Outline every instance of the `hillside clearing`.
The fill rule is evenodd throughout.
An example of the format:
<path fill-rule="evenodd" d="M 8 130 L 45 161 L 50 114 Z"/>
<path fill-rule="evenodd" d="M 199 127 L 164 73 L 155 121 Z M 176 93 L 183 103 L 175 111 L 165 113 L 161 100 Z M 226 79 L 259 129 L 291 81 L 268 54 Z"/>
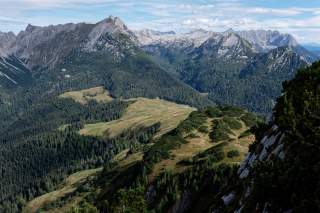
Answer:
<path fill-rule="evenodd" d="M 186 137 L 186 138 L 188 142 L 184 144 L 183 144 L 177 149 L 171 150 L 170 153 L 171 157 L 172 158 L 163 160 L 156 164 L 155 165 L 152 172 L 148 177 L 149 181 L 152 182 L 161 172 L 166 171 L 170 171 L 179 172 L 183 170 L 182 167 L 178 168 L 177 163 L 185 159 L 191 158 L 204 151 L 214 146 L 214 142 L 213 144 L 210 139 L 208 134 L 199 132 L 194 130 L 193 134 L 197 137 L 190 138 Z M 206 126 L 207 124 L 210 130 L 212 127 L 212 119 L 208 119 Z"/>
<path fill-rule="evenodd" d="M 181 105 L 171 102 L 159 99 L 135 98 L 137 99 L 130 99 L 127 101 L 133 101 L 126 110 L 122 117 L 120 119 L 109 122 L 104 122 L 92 124 L 88 124 L 84 126 L 85 127 L 78 132 L 82 135 L 91 136 L 102 136 L 106 135 L 112 138 L 120 134 L 126 130 L 133 130 L 138 128 L 151 126 L 159 122 L 161 123 L 160 128 L 158 132 L 155 137 L 158 137 L 164 134 L 177 127 L 177 126 L 181 121 L 186 119 L 192 111 L 195 111 L 196 109 L 185 105 Z"/>
<path fill-rule="evenodd" d="M 70 98 L 77 102 L 81 104 L 87 104 L 89 101 L 94 100 L 98 102 L 108 102 L 113 100 L 113 99 L 110 95 L 110 93 L 101 86 L 100 87 L 96 87 L 78 91 L 73 91 L 64 93 L 59 96 L 61 98 Z"/>
<path fill-rule="evenodd" d="M 43 195 L 34 199 L 27 203 L 27 204 L 23 212 L 28 213 L 32 213 L 36 212 L 47 204 L 55 201 L 73 192 L 88 178 L 95 175 L 99 172 L 102 171 L 102 168 L 96 168 L 98 169 L 93 169 L 81 171 L 73 174 L 68 177 L 61 185 L 58 189 L 49 193 Z"/>
<path fill-rule="evenodd" d="M 175 173 L 179 173 L 182 172 L 190 166 L 186 165 L 178 164 L 185 160 L 191 160 L 199 154 L 209 150 L 220 146 L 222 147 L 222 151 L 225 157 L 220 161 L 215 164 L 223 163 L 234 164 L 238 164 L 244 159 L 245 155 L 248 151 L 249 146 L 255 139 L 254 135 L 249 135 L 245 137 L 238 138 L 243 132 L 249 129 L 244 122 L 240 121 L 242 127 L 237 130 L 232 129 L 232 134 L 230 134 L 230 139 L 218 142 L 213 142 L 208 133 L 202 133 L 198 131 L 193 131 L 192 133 L 193 137 L 184 136 L 188 143 L 183 144 L 178 148 L 170 151 L 170 158 L 162 160 L 154 165 L 152 172 L 148 177 L 149 181 L 151 182 L 164 171 L 171 171 Z M 218 119 L 216 118 L 212 119 L 208 119 L 206 124 L 211 132 L 212 131 L 213 125 L 213 121 Z M 228 152 L 237 150 L 239 153 L 237 156 L 227 157 Z"/>

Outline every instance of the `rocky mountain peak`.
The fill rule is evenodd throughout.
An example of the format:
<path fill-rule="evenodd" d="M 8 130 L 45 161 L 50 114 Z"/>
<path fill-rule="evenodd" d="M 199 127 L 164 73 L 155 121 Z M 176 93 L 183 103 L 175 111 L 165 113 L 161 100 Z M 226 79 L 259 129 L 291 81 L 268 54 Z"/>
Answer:
<path fill-rule="evenodd" d="M 0 41 L 1 43 L 5 41 L 5 40 L 9 41 L 7 40 L 14 40 L 16 36 L 15 35 L 14 33 L 10 31 L 10 32 L 5 33 L 0 31 Z"/>
<path fill-rule="evenodd" d="M 194 47 L 198 47 L 211 37 L 217 34 L 217 33 L 212 32 L 201 29 L 196 29 L 189 32 L 183 33 L 177 33 L 173 31 L 163 32 L 147 29 L 146 29 L 139 31 L 135 31 L 135 33 L 139 41 L 142 45 L 156 45 L 160 44 L 162 45 L 169 46 L 177 48 L 183 48 L 192 46 Z"/>
<path fill-rule="evenodd" d="M 232 29 L 234 28 L 230 28 L 228 29 L 223 33 L 231 33 L 236 32 Z"/>
<path fill-rule="evenodd" d="M 5 33 L 1 32 L 0 33 L 0 57 L 6 57 L 9 53 L 10 55 L 10 49 L 13 43 L 15 42 L 16 38 L 15 34 L 12 32 Z"/>
<path fill-rule="evenodd" d="M 258 52 L 267 52 L 278 47 L 287 46 L 298 46 L 298 43 L 291 34 L 283 34 L 278 31 L 264 30 L 249 30 L 247 31 L 237 31 L 236 33 L 248 41 L 252 44 L 255 51 Z"/>
<path fill-rule="evenodd" d="M 241 40 L 240 36 L 239 36 L 236 34 L 232 32 L 228 33 L 227 34 L 224 38 L 223 36 L 223 41 L 222 46 L 226 47 L 230 47 L 233 46 L 238 45 Z"/>
<path fill-rule="evenodd" d="M 231 58 L 246 59 L 250 56 L 252 51 L 251 49 L 251 45 L 237 34 L 233 32 L 228 33 L 224 32 L 225 33 L 219 33 L 211 36 L 199 47 L 199 51 L 200 49 L 202 55 L 212 56 L 220 58 Z"/>
<path fill-rule="evenodd" d="M 29 24 L 28 24 L 25 30 L 26 32 L 30 32 L 30 33 L 34 31 L 34 30 L 38 28 L 39 27 Z"/>
<path fill-rule="evenodd" d="M 104 35 L 109 34 L 123 34 L 128 36 L 132 41 L 136 42 L 136 37 L 134 33 L 130 30 L 128 28 L 120 18 L 112 16 L 109 16 L 109 17 L 95 24 L 88 36 L 88 41 L 85 45 L 85 50 L 88 51 L 95 51 L 97 46 L 101 46 L 99 47 L 106 46 L 104 47 L 109 46 L 109 50 L 111 48 L 110 47 L 103 38 Z"/>
<path fill-rule="evenodd" d="M 116 32 L 126 33 L 127 34 L 129 30 L 128 28 L 120 18 L 112 16 L 109 16 L 109 17 L 101 21 L 96 24 L 97 28 L 100 28 L 100 30 L 111 33 Z"/>

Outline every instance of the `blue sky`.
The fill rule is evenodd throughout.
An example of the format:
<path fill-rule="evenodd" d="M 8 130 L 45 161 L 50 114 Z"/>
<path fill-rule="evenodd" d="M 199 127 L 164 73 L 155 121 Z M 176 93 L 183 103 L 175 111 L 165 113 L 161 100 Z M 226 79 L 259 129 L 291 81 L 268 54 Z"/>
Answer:
<path fill-rule="evenodd" d="M 111 15 L 118 16 L 132 29 L 150 28 L 163 31 L 167 30 L 186 31 L 198 28 L 202 28 L 215 31 L 223 31 L 229 28 L 233 28 L 237 30 L 256 29 L 272 29 L 287 33 L 293 34 L 300 42 L 305 43 L 315 42 L 320 44 L 320 0 L 157 0 L 159 1 L 151 0 L 0 0 L 0 31 L 12 31 L 16 33 L 24 29 L 28 23 L 43 26 L 51 24 L 55 24 L 71 22 L 85 22 L 94 23 Z"/>

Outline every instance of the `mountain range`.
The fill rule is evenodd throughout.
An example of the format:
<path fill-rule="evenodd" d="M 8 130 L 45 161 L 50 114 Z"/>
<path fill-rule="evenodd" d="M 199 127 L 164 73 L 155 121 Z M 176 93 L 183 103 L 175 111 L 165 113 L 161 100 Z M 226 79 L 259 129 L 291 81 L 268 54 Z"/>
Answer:
<path fill-rule="evenodd" d="M 155 63 L 136 45 L 135 36 L 123 23 L 118 17 L 110 17 L 95 24 L 71 24 L 43 27 L 28 25 L 25 31 L 20 32 L 17 36 L 10 36 L 10 43 L 6 49 L 2 48 L 2 59 L 8 63 L 19 61 L 19 66 L 12 64 L 11 65 L 16 67 L 16 72 L 13 72 L 9 65 L 0 64 L 8 69 L 1 69 L 1 81 L 5 84 L 13 84 L 19 86 L 20 91 L 27 87 L 34 89 L 41 88 L 43 93 L 50 91 L 59 92 L 77 87 L 87 87 L 99 85 L 103 85 L 110 91 L 112 95 L 119 97 L 139 96 L 152 97 L 160 97 L 196 105 L 211 102 L 201 97 L 198 92 L 168 74 L 159 66 Z M 15 74 L 22 73 L 28 77 L 21 78 Z M 25 79 L 24 84 L 19 84 L 22 80 Z M 7 60 L 13 58 L 18 60 Z M 3 36 L 3 38 L 8 38 L 8 36 Z M 82 86 L 79 82 L 83 82 Z"/>
<path fill-rule="evenodd" d="M 282 34 L 276 31 L 236 31 L 230 30 L 220 33 L 202 30 L 195 30 L 187 33 L 163 32 L 151 30 L 132 31 L 117 17 L 110 17 L 95 24 L 80 23 L 41 27 L 28 25 L 25 31 L 21 31 L 17 36 L 12 33 L 0 33 L 1 70 L 1 87 L 23 86 L 39 87 L 43 82 L 47 90 L 66 89 L 71 88 L 74 81 L 85 81 L 93 86 L 98 84 L 103 85 L 115 96 L 133 96 L 160 97 L 184 103 L 199 105 L 210 101 L 220 104 L 229 104 L 238 105 L 257 112 L 265 113 L 271 110 L 274 100 L 280 93 L 282 81 L 292 78 L 295 70 L 315 61 L 319 57 L 305 49 L 289 34 Z M 81 58 L 90 59 L 90 63 L 85 62 Z M 173 94 L 180 90 L 181 94 Z M 143 82 L 139 76 L 144 76 Z M 84 62 L 87 66 L 80 66 Z M 205 98 L 202 94 L 209 94 Z M 263 95 L 259 94 L 263 90 Z"/>
<path fill-rule="evenodd" d="M 95 24 L 81 23 L 75 24 L 71 23 L 44 27 L 30 25 L 18 34 L 0 32 L 0 213 L 25 212 L 174 212 L 319 212 L 319 206 L 319 68 L 319 62 L 313 63 L 319 57 L 299 44 L 290 34 L 264 30 L 213 32 L 200 29 L 185 33 L 163 32 L 148 29 L 139 31 L 130 30 L 118 17 L 111 16 Z M 263 122 L 266 115 L 270 118 L 268 123 Z"/>
<path fill-rule="evenodd" d="M 284 80 L 288 80 L 294 76 L 296 70 L 309 64 L 316 60 L 317 56 L 299 45 L 297 41 L 289 34 L 282 34 L 276 31 L 265 31 L 261 30 L 255 31 L 244 31 L 236 32 L 231 29 L 225 32 L 219 33 L 202 30 L 197 30 L 187 33 L 178 34 L 173 32 L 163 33 L 150 30 L 143 30 L 136 33 L 143 49 L 148 53 L 153 56 L 155 60 L 175 76 L 184 82 L 202 93 L 207 93 L 210 100 L 220 104 L 229 104 L 241 106 L 253 111 L 260 112 L 267 112 L 271 110 L 276 97 L 280 95 L 281 85 Z"/>

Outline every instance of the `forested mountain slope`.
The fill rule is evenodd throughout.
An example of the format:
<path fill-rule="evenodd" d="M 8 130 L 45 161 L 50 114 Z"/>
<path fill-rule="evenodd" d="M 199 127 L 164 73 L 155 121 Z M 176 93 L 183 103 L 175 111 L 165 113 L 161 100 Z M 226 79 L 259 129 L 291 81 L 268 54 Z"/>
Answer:
<path fill-rule="evenodd" d="M 136 37 L 124 24 L 118 17 L 110 17 L 95 24 L 88 24 L 82 23 L 40 27 L 30 25 L 16 36 L 10 44 L 6 45 L 1 64 L 1 86 L 6 88 L 9 83 L 25 88 L 12 89 L 13 93 L 17 90 L 24 94 L 28 92 L 32 96 L 38 93 L 51 96 L 68 90 L 83 89 L 103 85 L 116 97 L 158 97 L 198 106 L 210 104 L 210 101 L 206 100 L 195 90 L 169 75 L 165 70 L 155 63 L 137 46 Z M 16 67 L 21 68 L 17 71 L 12 70 Z M 11 62 L 12 66 L 6 65 L 5 63 Z M 16 62 L 21 62 L 19 67 Z M 35 101 L 31 98 L 30 101 Z"/>
<path fill-rule="evenodd" d="M 110 162 L 114 155 L 125 149 L 132 149 L 150 140 L 156 133 L 160 135 L 176 127 L 180 121 L 186 118 L 195 109 L 184 105 L 180 105 L 163 100 L 135 99 L 124 100 L 107 98 L 107 93 L 103 94 L 96 87 L 90 90 L 80 91 L 88 95 L 91 100 L 80 103 L 65 97 L 55 97 L 41 101 L 31 107 L 12 124 L 1 130 L 0 135 L 1 144 L 0 149 L 0 155 L 1 163 L 0 167 L 1 175 L 0 184 L 1 188 L 0 207 L 0 212 L 20 212 L 26 201 L 54 189 L 63 179 L 67 175 L 75 171 L 91 168 L 96 168 Z M 103 123 L 124 119 L 129 112 L 136 122 L 129 126 L 117 129 L 118 134 L 112 137 L 109 136 L 108 127 L 98 135 L 89 135 L 81 134 L 80 130 L 90 124 Z M 155 105 L 149 102 L 155 102 L 162 115 L 153 112 Z M 142 113 L 133 108 L 138 101 Z M 171 113 L 176 113 L 173 121 L 167 119 L 172 118 Z M 146 117 L 153 121 L 148 123 Z"/>
<path fill-rule="evenodd" d="M 278 100 L 274 113 L 274 126 L 266 132 L 260 118 L 249 111 L 269 113 L 279 95 L 281 82 L 292 78 L 299 67 L 306 67 L 311 59 L 309 53 L 294 42 L 293 37 L 276 34 L 258 34 L 271 42 L 246 38 L 232 31 L 219 33 L 197 30 L 180 36 L 172 32 L 163 33 L 150 31 L 139 34 L 132 32 L 118 17 L 110 17 L 95 24 L 80 23 L 41 27 L 30 25 L 16 36 L 11 33 L 0 33 L 0 212 L 68 211 L 75 212 L 120 212 L 124 209 L 129 212 L 173 212 L 230 211 L 238 209 L 279 211 L 293 209 L 298 211 L 306 206 L 310 207 L 310 211 L 318 210 L 317 181 L 314 177 L 319 177 L 317 157 L 319 136 L 319 63 L 299 72 L 294 80 L 285 84 L 285 90 Z M 266 192 L 262 182 L 273 182 L 282 190 L 280 194 L 274 188 Z M 239 169 L 239 165 L 254 140 L 247 159 Z M 236 107 L 225 106 L 225 102 L 242 106 L 247 110 Z M 269 148 L 276 149 L 278 156 L 269 155 Z M 252 165 L 260 155 L 262 164 Z M 306 185 L 306 191 L 300 191 L 299 185 Z M 252 190 L 249 197 L 244 194 L 248 188 Z M 285 171 L 285 175 L 278 178 L 279 171 Z M 158 40 L 154 43 L 151 37 L 156 35 Z M 304 176 L 303 180 L 292 178 Z M 146 43 L 141 42 L 141 38 L 146 39 Z"/>
<path fill-rule="evenodd" d="M 56 191 L 37 198 L 28 203 L 25 212 L 31 212 L 42 210 L 50 212 L 63 211 L 123 212 L 145 212 L 152 210 L 159 212 L 183 212 L 187 211 L 196 212 L 210 209 L 212 197 L 218 196 L 219 192 L 226 188 L 236 180 L 237 165 L 243 158 L 254 138 L 250 128 L 256 125 L 259 118 L 241 109 L 230 107 L 215 108 L 211 107 L 204 110 L 192 112 L 188 118 L 180 123 L 176 128 L 159 138 L 148 140 L 138 146 L 124 150 L 114 157 L 112 161 L 106 164 L 102 172 L 90 177 L 87 181 L 77 182 L 76 188 L 69 193 L 64 192 L 68 186 L 68 182 Z"/>
<path fill-rule="evenodd" d="M 320 63 L 315 63 L 310 67 L 299 71 L 294 79 L 284 83 L 283 95 L 278 98 L 274 111 L 274 117 L 270 124 L 257 123 L 257 117 L 237 108 L 228 107 L 210 108 L 194 112 L 174 130 L 164 135 L 160 139 L 148 144 L 125 150 L 114 157 L 112 161 L 105 166 L 102 172 L 91 175 L 85 182 L 77 182 L 76 188 L 70 193 L 62 193 L 68 183 L 57 191 L 60 196 L 52 196 L 50 203 L 43 202 L 50 194 L 37 198 L 29 203 L 26 212 L 34 208 L 36 203 L 40 202 L 36 209 L 40 209 L 50 212 L 58 211 L 127 212 L 146 212 L 150 211 L 161 212 L 251 212 L 255 211 L 268 212 L 319 212 L 319 206 L 319 150 L 319 112 L 320 104 L 319 77 Z M 249 152 L 242 163 L 238 165 L 249 148 Z"/>
<path fill-rule="evenodd" d="M 299 71 L 294 79 L 284 83 L 283 95 L 278 98 L 277 103 L 274 109 L 274 120 L 267 126 L 258 131 L 257 141 L 250 148 L 250 152 L 241 166 L 238 172 L 240 179 L 236 185 L 225 196 L 230 198 L 223 208 L 232 211 L 237 210 L 243 212 L 261 211 L 268 212 L 320 212 L 319 182 L 320 172 L 319 168 L 320 162 L 319 154 L 320 148 L 319 128 L 320 120 L 319 114 L 320 104 L 320 62 L 314 64 L 310 67 Z"/>
<path fill-rule="evenodd" d="M 153 56 L 155 61 L 168 69 L 172 74 L 199 91 L 203 93 L 209 93 L 209 98 L 213 101 L 219 104 L 228 104 L 241 106 L 253 111 L 264 113 L 270 112 L 274 104 L 275 100 L 281 93 L 281 85 L 282 81 L 290 79 L 294 76 L 296 70 L 314 61 L 317 57 L 299 45 L 291 35 L 270 31 L 248 31 L 238 32 L 231 30 L 221 33 L 199 30 L 184 34 L 162 33 L 144 30 L 136 33 L 139 40 L 144 50 Z"/>
<path fill-rule="evenodd" d="M 155 119 L 155 123 L 140 126 L 135 129 L 125 131 L 113 138 L 81 135 L 78 131 L 86 125 L 102 122 L 107 122 L 119 119 L 125 111 L 135 100 L 123 100 L 137 97 L 160 98 L 188 104 L 199 107 L 213 104 L 209 100 L 193 89 L 170 75 L 158 65 L 136 45 L 135 37 L 119 18 L 111 17 L 95 24 L 70 24 L 44 27 L 28 26 L 26 30 L 10 38 L 10 42 L 5 45 L 1 44 L 0 107 L 0 156 L 2 164 L 0 166 L 1 212 L 20 212 L 25 201 L 51 190 L 69 173 L 83 169 L 96 167 L 110 160 L 114 154 L 139 142 L 147 140 L 160 128 L 175 128 L 171 121 L 170 126 L 158 124 L 161 120 Z M 99 102 L 99 99 L 89 101 L 84 105 L 68 99 L 63 99 L 59 97 L 63 93 L 75 90 L 88 89 L 99 86 L 108 92 L 110 102 Z M 187 115 L 190 111 L 181 114 Z M 176 122 L 181 121 L 176 117 Z"/>

